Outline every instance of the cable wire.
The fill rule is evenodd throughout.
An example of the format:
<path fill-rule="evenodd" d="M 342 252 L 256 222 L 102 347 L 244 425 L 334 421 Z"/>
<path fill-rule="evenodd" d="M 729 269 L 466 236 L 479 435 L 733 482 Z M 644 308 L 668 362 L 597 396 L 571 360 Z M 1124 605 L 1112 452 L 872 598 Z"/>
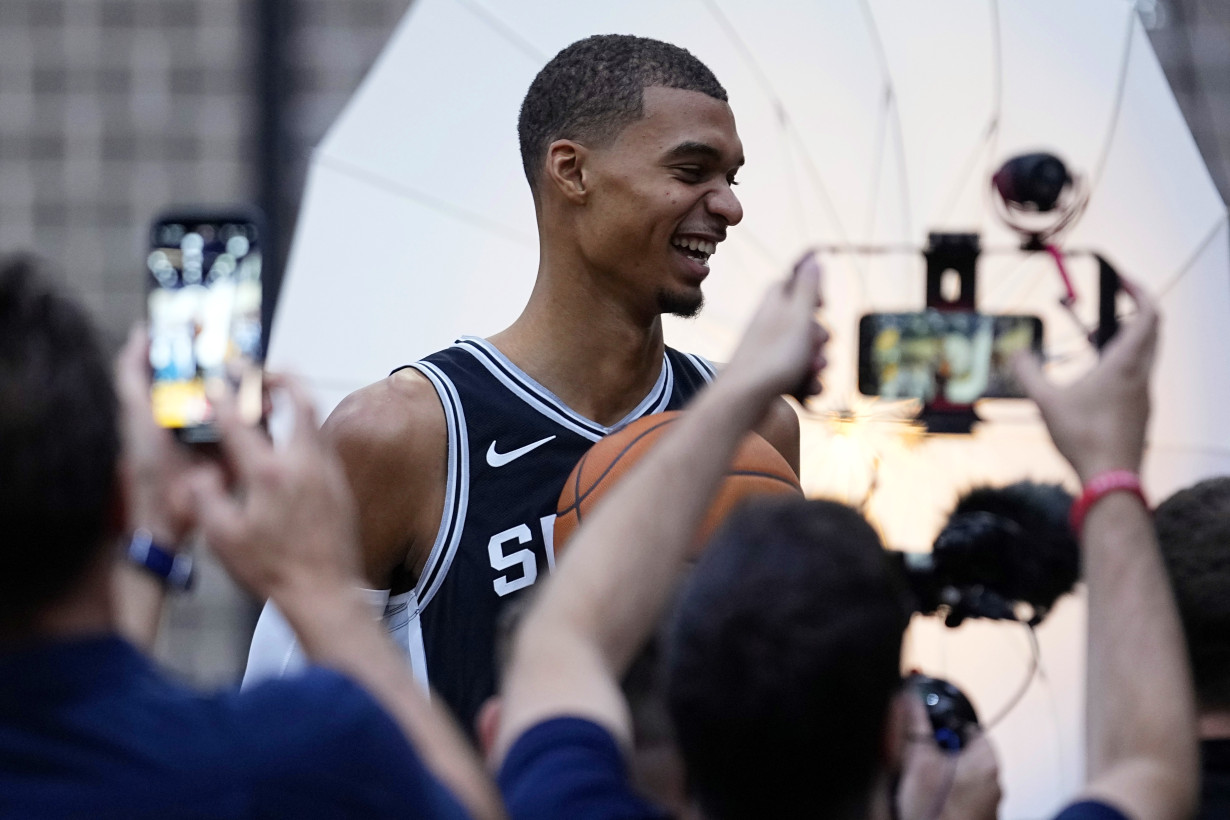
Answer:
<path fill-rule="evenodd" d="M 1037 638 L 1035 628 L 1027 623 L 1021 622 L 1027 632 L 1031 650 L 1031 663 L 1026 675 L 1014 693 L 995 715 L 982 726 L 984 732 L 989 732 L 999 724 L 1021 701 L 1037 675 L 1040 667 L 1040 648 Z"/>

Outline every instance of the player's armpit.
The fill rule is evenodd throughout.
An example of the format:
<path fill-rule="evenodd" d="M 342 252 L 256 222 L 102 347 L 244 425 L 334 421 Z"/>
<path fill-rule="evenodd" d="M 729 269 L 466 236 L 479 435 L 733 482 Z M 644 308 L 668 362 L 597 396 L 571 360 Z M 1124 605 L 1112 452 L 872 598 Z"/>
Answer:
<path fill-rule="evenodd" d="M 404 370 L 355 392 L 342 401 L 325 422 L 321 431 L 338 451 L 358 507 L 363 568 L 366 579 L 374 588 L 387 588 L 408 569 L 413 576 L 421 568 L 433 541 L 441 517 L 447 473 L 447 434 L 443 412 L 433 387 L 414 370 Z"/>

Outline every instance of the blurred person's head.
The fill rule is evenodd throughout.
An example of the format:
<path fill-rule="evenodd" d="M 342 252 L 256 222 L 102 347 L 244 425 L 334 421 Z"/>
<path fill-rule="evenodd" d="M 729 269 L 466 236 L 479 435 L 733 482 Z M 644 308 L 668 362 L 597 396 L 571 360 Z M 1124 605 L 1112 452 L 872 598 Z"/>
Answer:
<path fill-rule="evenodd" d="M 104 554 L 109 538 L 115 535 L 123 522 L 116 478 L 120 445 L 117 424 L 117 406 L 108 362 L 89 319 L 80 307 L 57 293 L 41 275 L 34 260 L 25 256 L 0 259 L 0 635 L 19 635 L 31 628 L 41 614 L 74 591 Z"/>
<path fill-rule="evenodd" d="M 671 634 L 668 655 L 669 704 L 693 796 L 704 815 L 715 820 L 739 817 L 863 817 L 871 803 L 873 788 L 894 766 L 893 737 L 901 727 L 889 717 L 901 685 L 900 656 L 903 633 L 909 618 L 903 579 L 888 561 L 877 534 L 857 512 L 834 502 L 791 499 L 756 501 L 735 512 L 711 542 L 686 585 Z"/>
<path fill-rule="evenodd" d="M 633 660 L 621 684 L 632 717 L 633 745 L 630 761 L 634 784 L 640 792 L 677 815 L 682 815 L 687 803 L 683 765 L 675 744 L 666 702 L 665 682 L 661 662 L 663 637 L 655 633 Z M 495 649 L 498 688 L 503 686 L 503 678 L 511 659 L 515 634 L 535 598 L 535 589 L 504 606 L 496 624 Z M 480 750 L 486 758 L 494 747 L 500 719 L 500 698 L 498 694 L 487 699 L 476 716 L 475 735 Z"/>
<path fill-rule="evenodd" d="M 1155 526 L 1161 552 L 1169 574 L 1187 640 L 1198 704 L 1202 712 L 1230 712 L 1230 476 L 1205 480 L 1175 493 L 1159 505 L 1155 512 Z"/>

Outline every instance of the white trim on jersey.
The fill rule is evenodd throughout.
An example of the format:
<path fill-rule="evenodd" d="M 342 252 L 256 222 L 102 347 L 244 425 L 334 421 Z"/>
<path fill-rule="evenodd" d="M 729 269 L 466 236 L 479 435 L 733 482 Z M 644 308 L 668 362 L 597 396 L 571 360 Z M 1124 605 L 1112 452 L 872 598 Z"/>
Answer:
<path fill-rule="evenodd" d="M 412 672 L 424 691 L 430 696 L 429 675 L 421 624 L 420 610 L 413 590 L 408 592 L 390 596 L 384 610 L 383 619 L 390 635 L 396 643 L 406 651 Z"/>
<path fill-rule="evenodd" d="M 673 392 L 674 373 L 669 358 L 663 354 L 663 365 L 656 383 L 643 400 L 623 419 L 611 426 L 604 426 L 577 413 L 551 392 L 523 371 L 486 340 L 479 337 L 466 336 L 458 339 L 455 346 L 468 352 L 511 392 L 541 414 L 587 439 L 595 441 L 645 415 L 660 412 L 668 405 Z"/>
<path fill-rule="evenodd" d="M 433 364 L 421 361 L 410 365 L 429 379 L 435 388 L 445 414 L 448 439 L 448 471 L 445 492 L 445 503 L 436 537 L 423 570 L 413 590 L 416 605 L 410 617 L 417 621 L 418 614 L 428 605 L 445 578 L 458 548 L 465 523 L 469 493 L 469 445 L 463 408 L 455 386 L 448 377 Z"/>
<path fill-rule="evenodd" d="M 696 354 L 687 353 L 682 354 L 692 363 L 694 367 L 706 382 L 711 383 L 714 379 L 716 375 L 716 369 L 712 362 L 707 359 Z"/>
<path fill-rule="evenodd" d="M 247 688 L 264 680 L 285 678 L 303 671 L 310 664 L 294 631 L 271 599 L 265 603 L 253 632 L 247 663 L 240 688 Z M 362 593 L 371 607 L 374 614 L 385 622 L 385 626 L 400 649 L 412 654 L 412 645 L 407 643 L 407 638 L 398 634 L 397 625 L 389 619 L 392 611 L 390 602 L 405 596 L 394 596 L 391 600 L 389 590 L 361 589 Z"/>

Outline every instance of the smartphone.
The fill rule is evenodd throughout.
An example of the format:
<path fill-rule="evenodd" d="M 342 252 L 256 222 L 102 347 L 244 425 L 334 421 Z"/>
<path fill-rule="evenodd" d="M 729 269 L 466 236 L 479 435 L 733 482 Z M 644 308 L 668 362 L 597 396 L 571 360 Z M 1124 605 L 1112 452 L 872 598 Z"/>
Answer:
<path fill-rule="evenodd" d="M 254 209 L 238 208 L 226 210 L 184 210 L 165 213 L 154 219 L 150 231 L 150 247 L 146 262 L 146 300 L 150 345 L 149 360 L 152 376 L 151 401 L 156 422 L 190 444 L 218 440 L 212 398 L 217 390 L 228 390 L 235 398 L 238 412 L 245 422 L 259 423 L 262 409 L 261 368 L 263 361 L 261 312 L 263 223 Z"/>
<path fill-rule="evenodd" d="M 981 398 L 1022 398 L 1025 394 L 1010 368 L 1011 357 L 1020 350 L 1041 351 L 1043 331 L 1040 317 L 1024 315 L 991 315 L 969 312 L 928 310 L 914 313 L 879 313 L 862 316 L 859 327 L 859 392 L 867 395 L 964 405 Z"/>

